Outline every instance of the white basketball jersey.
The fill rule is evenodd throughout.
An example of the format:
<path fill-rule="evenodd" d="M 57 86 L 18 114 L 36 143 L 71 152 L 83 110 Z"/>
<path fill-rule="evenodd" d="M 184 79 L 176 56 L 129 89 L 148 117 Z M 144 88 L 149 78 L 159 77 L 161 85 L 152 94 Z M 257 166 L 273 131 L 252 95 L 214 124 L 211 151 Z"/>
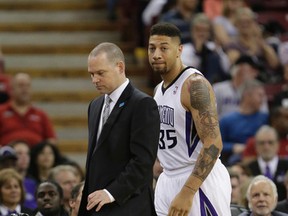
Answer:
<path fill-rule="evenodd" d="M 189 76 L 196 73 L 202 75 L 199 71 L 191 67 L 187 67 L 182 72 L 165 90 L 163 86 L 163 81 L 159 84 L 154 97 L 158 105 L 160 116 L 161 127 L 159 144 L 158 149 L 158 158 L 163 168 L 163 172 L 171 172 L 176 175 L 185 172 L 189 169 L 191 172 L 191 165 L 195 164 L 198 156 L 203 145 L 198 136 L 192 117 L 191 113 L 185 110 L 181 103 L 181 90 L 184 82 Z"/>

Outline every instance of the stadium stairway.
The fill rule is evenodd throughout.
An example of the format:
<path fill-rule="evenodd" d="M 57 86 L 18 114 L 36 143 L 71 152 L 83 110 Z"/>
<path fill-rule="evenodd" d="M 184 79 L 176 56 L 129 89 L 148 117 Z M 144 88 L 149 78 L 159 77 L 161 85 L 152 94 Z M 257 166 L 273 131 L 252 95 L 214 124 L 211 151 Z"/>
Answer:
<path fill-rule="evenodd" d="M 151 95 L 152 89 L 147 86 L 147 75 L 144 67 L 136 63 L 133 43 L 121 41 L 121 32 L 119 28 L 119 21 L 111 22 L 106 19 L 107 15 L 105 0 L 16 0 L 0 0 L 0 44 L 4 57 L 6 73 L 12 75 L 18 72 L 25 72 L 31 75 L 33 82 L 33 103 L 46 111 L 53 122 L 59 142 L 59 147 L 62 153 L 77 160 L 83 165 L 87 148 L 87 109 L 89 102 L 98 95 L 87 72 L 87 57 L 90 51 L 98 44 L 105 41 L 114 42 L 122 48 L 126 57 L 127 69 L 127 75 L 136 86 Z"/>

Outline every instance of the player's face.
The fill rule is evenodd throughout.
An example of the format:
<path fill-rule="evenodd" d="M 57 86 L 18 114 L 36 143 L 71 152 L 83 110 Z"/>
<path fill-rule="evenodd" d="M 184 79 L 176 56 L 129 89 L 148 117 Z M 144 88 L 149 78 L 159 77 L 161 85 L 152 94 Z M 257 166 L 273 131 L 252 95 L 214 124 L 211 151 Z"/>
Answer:
<path fill-rule="evenodd" d="M 273 192 L 271 187 L 267 182 L 263 182 L 261 181 L 252 186 L 250 194 L 250 201 L 251 209 L 254 213 L 256 215 L 271 215 L 268 213 L 271 213 L 275 206 L 277 200 L 276 199 L 273 194 Z"/>
<path fill-rule="evenodd" d="M 149 62 L 154 72 L 156 72 L 162 75 L 169 73 L 169 71 L 173 70 L 177 58 L 180 58 L 182 49 L 182 45 L 180 45 L 180 41 L 176 38 L 160 35 L 154 35 L 149 38 L 149 42 L 148 51 Z"/>
<path fill-rule="evenodd" d="M 107 59 L 106 54 L 102 53 L 94 57 L 89 57 L 88 62 L 88 71 L 90 74 L 92 81 L 92 82 L 96 87 L 97 90 L 102 94 L 109 94 L 115 90 L 121 83 L 121 80 L 123 76 L 124 72 L 124 63 L 120 61 L 120 62 L 115 63 L 112 61 Z"/>

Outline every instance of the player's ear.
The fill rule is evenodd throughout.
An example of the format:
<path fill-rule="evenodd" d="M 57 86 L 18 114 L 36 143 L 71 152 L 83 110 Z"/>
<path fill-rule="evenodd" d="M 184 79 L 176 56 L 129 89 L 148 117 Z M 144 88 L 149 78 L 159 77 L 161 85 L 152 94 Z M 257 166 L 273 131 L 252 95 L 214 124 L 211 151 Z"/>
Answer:
<path fill-rule="evenodd" d="M 181 57 L 182 52 L 183 48 L 183 45 L 181 43 L 178 48 L 178 50 L 177 57 Z"/>

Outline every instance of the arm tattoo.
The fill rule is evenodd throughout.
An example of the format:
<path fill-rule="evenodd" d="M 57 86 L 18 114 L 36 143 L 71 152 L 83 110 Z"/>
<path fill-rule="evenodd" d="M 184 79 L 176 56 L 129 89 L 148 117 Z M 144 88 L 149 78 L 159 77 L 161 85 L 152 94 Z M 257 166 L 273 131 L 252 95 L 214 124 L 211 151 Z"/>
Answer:
<path fill-rule="evenodd" d="M 208 137 L 216 139 L 217 135 L 215 131 L 215 129 L 220 126 L 219 125 L 218 121 L 217 114 L 216 112 L 212 110 L 211 103 L 209 88 L 205 82 L 204 81 L 204 80 L 197 79 L 192 82 L 190 82 L 190 101 L 191 105 L 194 109 L 198 110 L 200 118 L 199 132 L 200 136 L 204 138 L 210 136 Z"/>
<path fill-rule="evenodd" d="M 219 150 L 213 143 L 209 148 L 204 148 L 203 153 L 200 153 L 200 154 L 194 168 L 193 175 L 204 181 L 212 169 L 217 158 L 218 158 Z"/>

